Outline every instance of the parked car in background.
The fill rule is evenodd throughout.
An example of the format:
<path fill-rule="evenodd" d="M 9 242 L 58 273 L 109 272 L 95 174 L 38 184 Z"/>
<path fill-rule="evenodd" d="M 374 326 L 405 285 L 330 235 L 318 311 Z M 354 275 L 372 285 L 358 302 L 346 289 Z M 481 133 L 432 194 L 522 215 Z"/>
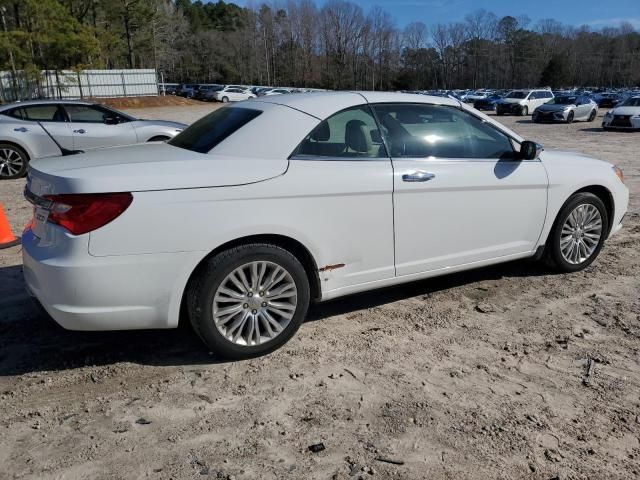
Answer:
<path fill-rule="evenodd" d="M 543 105 L 536 108 L 532 115 L 532 120 L 537 123 L 544 122 L 562 122 L 571 123 L 574 121 L 586 121 L 591 122 L 596 119 L 598 109 L 597 103 L 587 96 L 562 96 L 555 97 Z"/>
<path fill-rule="evenodd" d="M 497 102 L 501 101 L 504 95 L 497 94 L 493 94 L 483 99 L 476 100 L 474 103 L 474 107 L 478 110 L 489 111 L 495 111 Z"/>
<path fill-rule="evenodd" d="M 613 109 L 607 112 L 603 119 L 602 127 L 606 130 L 614 129 L 635 130 L 640 129 L 640 94 L 629 97 Z"/>
<path fill-rule="evenodd" d="M 187 98 L 193 98 L 200 86 L 197 84 L 180 84 L 180 85 L 177 90 L 177 95 L 180 96 Z"/>
<path fill-rule="evenodd" d="M 289 89 L 281 88 L 275 88 L 268 90 L 264 95 L 264 96 L 277 95 L 288 94 L 293 92 Z"/>
<path fill-rule="evenodd" d="M 619 230 L 630 199 L 620 170 L 611 164 L 568 152 L 546 151 L 485 115 L 453 99 L 382 92 L 339 92 L 318 94 L 272 96 L 219 109 L 196 122 L 169 142 L 107 149 L 32 164 L 24 196 L 35 206 L 34 219 L 22 235 L 24 279 L 28 290 L 57 322 L 68 329 L 103 330 L 177 327 L 181 311 L 185 310 L 196 333 L 216 355 L 239 359 L 265 354 L 285 344 L 302 324 L 310 303 L 411 281 L 524 258 L 545 258 L 561 272 L 581 271 L 596 259 L 606 239 Z"/>
<path fill-rule="evenodd" d="M 166 83 L 164 84 L 159 84 L 160 93 L 166 95 L 175 95 L 177 91 L 178 85 L 179 84 L 170 84 Z"/>
<path fill-rule="evenodd" d="M 597 103 L 600 108 L 613 108 L 624 99 L 624 95 L 620 93 L 612 92 L 605 92 L 592 95 L 592 99 Z"/>
<path fill-rule="evenodd" d="M 256 98 L 256 95 L 252 93 L 250 89 L 236 86 L 228 86 L 220 90 L 216 91 L 212 94 L 212 98 L 216 101 L 223 102 L 223 103 L 240 101 L 247 100 L 252 98 Z"/>
<path fill-rule="evenodd" d="M 193 96 L 194 99 L 199 100 L 208 100 L 208 94 L 219 90 L 225 87 L 223 86 L 225 85 L 210 84 L 206 85 L 201 85 L 197 91 Z"/>
<path fill-rule="evenodd" d="M 61 155 L 61 148 L 69 151 L 86 150 L 102 147 L 132 144 L 153 141 L 164 141 L 172 138 L 187 126 L 181 123 L 158 120 L 141 120 L 103 105 L 80 101 L 40 100 L 8 104 L 0 107 L 0 179 L 20 178 L 26 174 L 29 162 L 34 159 Z M 55 158 L 47 161 L 55 162 L 60 159 Z"/>
<path fill-rule="evenodd" d="M 497 115 L 512 114 L 523 116 L 528 115 L 540 106 L 554 98 L 553 93 L 549 90 L 541 90 L 513 90 L 506 95 L 503 99 L 496 103 L 496 111 Z"/>

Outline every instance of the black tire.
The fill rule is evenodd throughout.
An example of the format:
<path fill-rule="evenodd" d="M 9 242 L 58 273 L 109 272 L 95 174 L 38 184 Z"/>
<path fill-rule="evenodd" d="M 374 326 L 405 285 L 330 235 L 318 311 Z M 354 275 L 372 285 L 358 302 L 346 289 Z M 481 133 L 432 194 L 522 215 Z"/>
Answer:
<path fill-rule="evenodd" d="M 189 284 L 187 292 L 187 305 L 189 317 L 194 330 L 203 341 L 215 354 L 228 359 L 246 359 L 267 354 L 281 347 L 295 334 L 305 318 L 310 301 L 310 289 L 308 277 L 303 266 L 297 258 L 285 249 L 271 244 L 256 243 L 239 246 L 223 252 L 207 260 Z M 213 319 L 213 299 L 216 291 L 225 278 L 238 267 L 253 261 L 266 261 L 274 263 L 287 271 L 291 276 L 296 286 L 297 292 L 296 310 L 292 318 L 282 332 L 267 342 L 256 346 L 239 345 L 225 338 L 215 325 Z"/>
<path fill-rule="evenodd" d="M 528 108 L 527 106 L 523 106 L 520 110 L 520 116 L 527 116 L 528 114 Z"/>
<path fill-rule="evenodd" d="M 225 96 L 224 97 L 223 96 L 221 100 L 222 102 L 223 103 L 227 103 L 229 102 L 229 98 Z"/>
<path fill-rule="evenodd" d="M 590 265 L 597 257 L 602 248 L 608 232 L 608 212 L 602 200 L 594 194 L 586 192 L 581 192 L 573 195 L 565 202 L 558 215 L 548 239 L 546 249 L 546 257 L 548 264 L 558 271 L 566 273 L 576 272 L 582 270 Z M 602 233 L 597 246 L 589 258 L 578 264 L 569 263 L 563 256 L 560 247 L 560 240 L 562 227 L 565 223 L 570 213 L 577 207 L 584 204 L 590 204 L 596 207 L 601 215 L 602 223 Z"/>
<path fill-rule="evenodd" d="M 575 116 L 573 111 L 570 111 L 568 114 L 566 123 L 569 124 L 573 123 Z"/>
<path fill-rule="evenodd" d="M 597 113 L 595 109 L 593 110 L 592 110 L 589 117 L 588 118 L 588 122 L 593 122 L 595 119 L 597 115 Z"/>
<path fill-rule="evenodd" d="M 502 116 L 505 114 L 502 111 L 498 110 L 496 110 L 497 117 L 498 116 Z"/>
<path fill-rule="evenodd" d="M 159 141 L 166 141 L 170 139 L 170 137 L 161 135 L 157 136 L 155 136 L 149 139 L 148 142 Z"/>
<path fill-rule="evenodd" d="M 22 148 L 14 144 L 0 142 L 0 180 L 4 180 L 15 179 L 24 177 L 27 174 L 29 161 L 29 156 Z M 6 161 L 5 157 L 12 159 L 11 166 L 12 170 L 9 170 L 9 162 L 5 163 Z M 16 164 L 16 155 L 19 156 L 19 164 Z M 16 169 L 18 170 L 11 173 L 11 172 Z"/>

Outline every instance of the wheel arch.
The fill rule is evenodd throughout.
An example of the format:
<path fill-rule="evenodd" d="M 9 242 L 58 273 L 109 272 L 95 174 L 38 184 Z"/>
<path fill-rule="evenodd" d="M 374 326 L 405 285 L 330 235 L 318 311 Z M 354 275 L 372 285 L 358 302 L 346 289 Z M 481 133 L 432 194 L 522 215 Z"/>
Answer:
<path fill-rule="evenodd" d="M 27 156 L 27 161 L 29 161 L 33 158 L 33 154 L 28 147 L 27 147 L 23 144 L 20 143 L 13 140 L 9 140 L 2 138 L 0 138 L 0 144 L 9 144 L 19 148 L 25 152 Z"/>
<path fill-rule="evenodd" d="M 605 238 L 607 238 L 612 229 L 615 212 L 615 207 L 613 195 L 609 189 L 601 185 L 589 185 L 574 192 L 569 196 L 567 200 L 577 193 L 591 193 L 598 197 L 604 204 L 607 211 L 608 223 Z"/>
<path fill-rule="evenodd" d="M 186 307 L 185 300 L 192 281 L 199 273 L 207 260 L 226 250 L 243 245 L 254 243 L 268 243 L 282 248 L 288 251 L 296 257 L 302 264 L 308 277 L 311 291 L 311 301 L 319 300 L 321 297 L 321 286 L 317 263 L 315 259 L 308 248 L 299 241 L 289 236 L 278 234 L 256 234 L 237 238 L 220 245 L 204 256 L 192 271 L 182 291 L 180 309 L 180 322 L 186 317 Z"/>

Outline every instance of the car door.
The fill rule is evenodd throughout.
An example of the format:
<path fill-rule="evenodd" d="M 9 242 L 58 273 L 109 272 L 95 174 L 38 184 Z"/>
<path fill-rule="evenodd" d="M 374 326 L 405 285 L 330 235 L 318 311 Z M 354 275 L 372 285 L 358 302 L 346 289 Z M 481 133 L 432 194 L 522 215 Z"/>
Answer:
<path fill-rule="evenodd" d="M 15 109 L 11 111 L 11 116 L 25 120 L 35 122 L 39 122 L 61 147 L 71 150 L 73 149 L 73 136 L 65 113 L 60 105 L 51 103 L 42 103 L 44 104 L 27 105 Z M 27 135 L 32 128 L 41 128 L 35 125 L 30 126 L 26 125 L 25 126 L 17 127 L 16 132 Z"/>
<path fill-rule="evenodd" d="M 576 108 L 576 113 L 575 117 L 580 119 L 587 118 L 591 111 L 591 106 L 590 102 L 588 98 L 584 96 L 577 97 L 576 103 L 577 107 Z"/>
<path fill-rule="evenodd" d="M 64 106 L 70 121 L 69 125 L 73 134 L 74 148 L 83 150 L 93 148 L 133 144 L 138 142 L 137 135 L 129 119 L 99 105 L 66 103 Z"/>
<path fill-rule="evenodd" d="M 445 269 L 500 258 L 509 259 L 534 251 L 545 220 L 548 181 L 545 170 L 540 161 L 517 161 L 512 139 L 489 123 L 461 109 L 450 106 L 419 104 L 380 104 L 373 107 L 382 126 L 394 168 L 394 211 L 396 274 L 400 276 Z"/>
<path fill-rule="evenodd" d="M 323 121 L 304 139 L 291 157 L 287 177 L 302 187 L 304 194 L 295 197 L 295 209 L 302 209 L 307 212 L 309 235 L 324 245 L 330 252 L 326 257 L 330 265 L 319 265 L 322 283 L 331 290 L 393 278 L 395 274 L 394 264 L 393 201 L 393 175 L 391 163 L 384 146 L 376 123 L 368 106 L 362 105 L 343 110 Z"/>

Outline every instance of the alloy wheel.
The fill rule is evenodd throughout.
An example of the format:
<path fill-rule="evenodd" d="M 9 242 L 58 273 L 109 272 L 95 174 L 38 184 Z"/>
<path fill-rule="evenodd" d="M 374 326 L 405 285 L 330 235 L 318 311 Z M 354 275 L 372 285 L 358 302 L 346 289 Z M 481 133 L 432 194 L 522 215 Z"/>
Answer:
<path fill-rule="evenodd" d="M 603 233 L 603 226 L 602 217 L 597 207 L 591 204 L 580 204 L 568 215 L 562 228 L 560 239 L 560 250 L 563 257 L 567 262 L 573 265 L 578 265 L 590 259 L 598 247 Z"/>
<path fill-rule="evenodd" d="M 298 294 L 295 282 L 289 272 L 278 264 L 267 261 L 254 261 L 240 266 L 227 275 L 219 285 L 214 295 L 212 314 L 216 328 L 227 340 L 237 345 L 246 346 L 261 345 L 274 339 L 283 332 L 294 316 L 297 306 Z"/>
<path fill-rule="evenodd" d="M 0 150 L 0 177 L 12 177 L 18 174 L 23 169 L 25 160 L 24 159 L 20 152 L 8 146 L 3 146 Z"/>

